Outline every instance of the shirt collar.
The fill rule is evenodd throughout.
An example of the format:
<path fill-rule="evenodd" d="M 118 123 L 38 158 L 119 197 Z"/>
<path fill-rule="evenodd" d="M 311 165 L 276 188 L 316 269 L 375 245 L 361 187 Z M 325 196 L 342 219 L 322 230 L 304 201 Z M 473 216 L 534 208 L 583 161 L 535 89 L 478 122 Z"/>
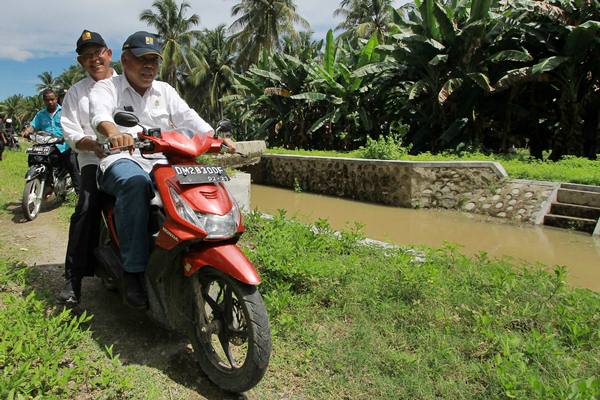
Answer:
<path fill-rule="evenodd" d="M 62 106 L 59 104 L 58 103 L 54 113 L 55 114 L 62 109 Z M 48 115 L 52 115 L 54 114 L 50 112 L 46 106 L 45 109 L 45 110 Z"/>
<path fill-rule="evenodd" d="M 124 72 L 121 76 L 125 84 L 124 84 L 122 89 L 122 93 L 126 91 L 126 90 L 130 90 L 131 92 L 136 94 L 139 95 L 139 94 L 130 84 Z M 156 80 L 153 80 L 152 85 L 145 93 L 145 95 L 140 97 L 145 97 L 151 94 L 155 94 L 158 95 L 161 93 L 157 90 L 156 85 L 157 85 Z"/>

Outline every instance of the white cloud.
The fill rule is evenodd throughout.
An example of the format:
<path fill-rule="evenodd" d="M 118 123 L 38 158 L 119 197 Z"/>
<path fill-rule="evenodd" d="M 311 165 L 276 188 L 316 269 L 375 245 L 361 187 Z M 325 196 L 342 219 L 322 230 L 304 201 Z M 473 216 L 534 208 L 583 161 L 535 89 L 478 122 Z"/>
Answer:
<path fill-rule="evenodd" d="M 0 14 L 0 35 L 3 39 L 0 43 L 0 59 L 23 60 L 53 56 L 74 55 L 75 41 L 84 28 L 100 32 L 111 48 L 118 49 L 127 36 L 136 30 L 151 30 L 148 26 L 138 20 L 142 10 L 152 8 L 152 0 L 104 0 L 100 1 L 84 0 L 30 0 L 28 1 L 11 1 L 10 6 L 5 6 Z M 296 0 L 299 13 L 310 22 L 316 38 L 323 38 L 327 29 L 335 27 L 338 23 L 333 17 L 333 11 L 339 6 L 340 0 Z M 223 23 L 228 26 L 233 20 L 231 16 L 231 8 L 239 0 L 187 0 L 191 5 L 190 13 L 197 13 L 200 17 L 200 28 L 212 28 Z M 406 2 L 400 0 L 395 3 Z"/>

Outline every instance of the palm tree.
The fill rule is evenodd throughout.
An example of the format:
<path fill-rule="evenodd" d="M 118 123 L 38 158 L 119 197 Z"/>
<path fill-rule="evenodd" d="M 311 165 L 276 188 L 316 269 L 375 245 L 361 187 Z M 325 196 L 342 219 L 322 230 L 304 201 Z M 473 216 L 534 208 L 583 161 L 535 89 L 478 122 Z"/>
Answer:
<path fill-rule="evenodd" d="M 19 94 L 20 95 L 14 95 L 7 98 L 0 103 L 0 113 L 7 118 L 11 118 L 15 121 L 15 125 L 20 125 L 20 113 L 22 112 L 23 106 L 25 100 L 24 96 Z"/>
<path fill-rule="evenodd" d="M 7 118 L 12 118 L 14 122 L 15 130 L 21 129 L 24 123 L 30 122 L 38 111 L 44 106 L 41 96 L 37 95 L 28 97 L 27 98 L 20 94 L 8 97 L 0 103 L 0 114 L 4 115 Z"/>
<path fill-rule="evenodd" d="M 195 65 L 197 61 L 194 57 L 191 57 L 189 49 L 195 38 L 199 37 L 200 31 L 190 29 L 199 24 L 200 19 L 197 14 L 192 14 L 189 18 L 185 16 L 186 10 L 192 6 L 185 0 L 178 6 L 175 0 L 155 0 L 152 5 L 156 10 L 156 13 L 149 9 L 143 11 L 140 15 L 140 20 L 145 22 L 156 29 L 163 42 L 162 54 L 163 60 L 160 71 L 161 78 L 176 88 L 178 85 L 178 77 L 182 72 L 189 73 Z"/>
<path fill-rule="evenodd" d="M 223 118 L 223 106 L 220 99 L 231 90 L 234 80 L 235 72 L 233 68 L 235 61 L 235 56 L 227 39 L 225 25 L 220 25 L 213 30 L 205 30 L 194 48 L 197 58 L 203 61 L 194 68 L 187 80 L 184 92 L 184 98 L 192 105 L 196 107 L 203 117 L 213 121 Z"/>
<path fill-rule="evenodd" d="M 238 64 L 244 68 L 258 61 L 261 52 L 265 51 L 270 53 L 272 50 L 280 48 L 280 40 L 284 34 L 296 38 L 298 34 L 293 24 L 300 24 L 304 29 L 309 29 L 309 23 L 296 12 L 296 6 L 294 0 L 243 0 L 232 7 L 232 16 L 237 18 L 228 29 L 233 33 L 231 39 L 239 51 Z"/>
<path fill-rule="evenodd" d="M 85 71 L 79 64 L 75 64 L 77 65 L 72 65 L 61 74 L 56 80 L 61 89 L 67 90 L 76 83 L 82 79 L 86 76 Z"/>
<path fill-rule="evenodd" d="M 40 110 L 46 105 L 44 105 L 42 97 L 38 95 L 25 97 L 20 105 L 20 109 L 17 114 L 17 118 L 20 124 L 30 122 L 39 110 Z"/>
<path fill-rule="evenodd" d="M 384 33 L 388 31 L 388 25 L 391 20 L 393 8 L 392 7 L 392 0 L 342 0 L 339 8 L 335 10 L 334 16 L 342 16 L 346 19 L 336 27 L 336 30 L 345 30 L 355 34 L 359 37 L 363 38 L 367 38 L 375 34 L 380 42 L 383 42 Z"/>
<path fill-rule="evenodd" d="M 46 89 L 58 90 L 60 87 L 56 77 L 53 76 L 51 72 L 46 71 L 39 75 L 38 76 L 38 77 L 41 81 L 41 83 L 36 85 L 36 88 L 38 92 L 42 92 Z"/>

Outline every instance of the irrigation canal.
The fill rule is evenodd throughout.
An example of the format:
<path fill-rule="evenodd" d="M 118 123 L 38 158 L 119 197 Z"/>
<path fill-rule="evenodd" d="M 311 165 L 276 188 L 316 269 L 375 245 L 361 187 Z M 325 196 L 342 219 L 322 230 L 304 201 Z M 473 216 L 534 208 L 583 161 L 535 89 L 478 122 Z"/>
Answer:
<path fill-rule="evenodd" d="M 252 184 L 251 207 L 272 215 L 279 209 L 286 209 L 288 215 L 305 222 L 313 222 L 320 218 L 326 218 L 334 229 L 346 228 L 357 222 L 364 225 L 363 231 L 368 238 L 404 245 L 423 245 L 439 247 L 448 242 L 459 244 L 463 253 L 473 255 L 483 251 L 494 257 L 510 256 L 517 261 L 538 262 L 548 266 L 563 265 L 567 267 L 569 284 L 600 291 L 600 239 L 586 234 L 550 227 L 510 224 L 488 217 L 472 214 L 445 210 L 397 208 L 308 193 L 297 193 L 291 190 Z"/>

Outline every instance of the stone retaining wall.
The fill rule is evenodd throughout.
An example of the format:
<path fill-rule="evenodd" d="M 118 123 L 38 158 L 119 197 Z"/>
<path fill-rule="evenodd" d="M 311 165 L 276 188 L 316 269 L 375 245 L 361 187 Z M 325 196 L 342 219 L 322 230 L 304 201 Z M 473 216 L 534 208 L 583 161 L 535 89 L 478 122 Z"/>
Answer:
<path fill-rule="evenodd" d="M 524 222 L 540 224 L 558 188 L 558 183 L 508 179 L 506 172 L 499 163 L 470 161 L 462 162 L 426 162 L 373 160 L 284 155 L 263 155 L 259 164 L 245 168 L 255 183 L 299 189 L 304 191 L 409 208 L 436 208 L 456 209 Z"/>

